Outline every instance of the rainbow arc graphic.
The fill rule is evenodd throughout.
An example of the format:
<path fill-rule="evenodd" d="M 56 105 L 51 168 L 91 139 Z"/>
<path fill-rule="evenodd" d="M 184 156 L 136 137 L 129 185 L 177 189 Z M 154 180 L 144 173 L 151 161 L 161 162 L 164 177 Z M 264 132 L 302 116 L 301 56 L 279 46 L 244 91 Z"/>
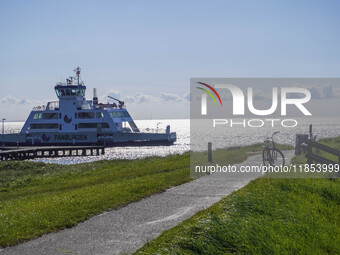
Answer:
<path fill-rule="evenodd" d="M 202 85 L 210 89 L 217 97 L 219 101 L 221 106 L 222 106 L 222 102 L 220 97 L 216 90 L 211 86 L 205 83 L 201 82 L 197 82 L 197 83 Z M 198 87 L 197 88 L 201 90 L 202 90 L 208 94 L 212 99 L 214 102 L 216 106 L 217 104 L 217 103 L 214 96 L 213 95 L 210 91 L 204 88 Z"/>

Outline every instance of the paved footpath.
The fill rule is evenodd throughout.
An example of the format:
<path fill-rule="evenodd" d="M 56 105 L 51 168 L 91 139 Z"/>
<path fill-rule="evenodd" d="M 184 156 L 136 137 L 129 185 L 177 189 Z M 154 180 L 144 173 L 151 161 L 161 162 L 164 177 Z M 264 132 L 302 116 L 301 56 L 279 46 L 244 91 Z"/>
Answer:
<path fill-rule="evenodd" d="M 94 217 L 72 228 L 53 233 L 47 234 L 39 238 L 0 251 L 0 255 L 55 255 L 65 254 L 96 255 L 132 253 L 149 241 L 155 238 L 164 231 L 173 227 L 184 220 L 189 218 L 199 211 L 208 207 L 217 202 L 234 191 L 243 187 L 253 179 L 260 176 L 255 175 L 245 178 L 223 178 L 218 174 L 211 174 L 182 185 L 174 187 L 160 194 L 153 195 L 138 202 L 132 203 L 124 207 L 117 210 L 113 210 Z M 236 166 L 239 167 L 242 165 L 260 165 L 262 161 L 262 155 L 255 155 L 250 157 L 244 162 Z M 286 163 L 289 163 L 293 155 L 293 151 L 285 151 Z"/>

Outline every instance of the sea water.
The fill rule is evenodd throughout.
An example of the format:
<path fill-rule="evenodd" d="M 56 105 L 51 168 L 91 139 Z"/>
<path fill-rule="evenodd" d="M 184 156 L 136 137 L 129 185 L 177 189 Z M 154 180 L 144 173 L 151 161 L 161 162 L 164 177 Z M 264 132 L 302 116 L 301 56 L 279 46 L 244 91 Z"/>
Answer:
<path fill-rule="evenodd" d="M 211 142 L 204 140 L 204 137 L 195 137 L 194 134 L 190 135 L 190 119 L 177 119 L 175 120 L 135 120 L 137 126 L 142 129 L 149 128 L 165 128 L 167 124 L 171 126 L 171 131 L 177 133 L 177 140 L 173 145 L 167 146 L 116 147 L 106 148 L 105 155 L 98 156 L 78 157 L 47 158 L 33 160 L 49 163 L 68 164 L 73 164 L 108 159 L 137 159 L 154 156 L 165 156 L 175 154 L 181 154 L 190 150 L 190 139 L 198 139 L 204 143 Z M 294 128 L 285 128 L 281 127 L 274 131 L 280 131 L 280 134 L 276 135 L 275 141 L 279 143 L 295 145 L 295 136 L 297 133 L 302 134 L 307 134 L 309 130 L 309 125 L 313 123 L 313 133 L 319 138 L 334 137 L 340 135 L 340 119 L 336 119 L 328 117 L 318 118 L 313 117 L 298 119 L 298 126 Z M 213 142 L 214 148 L 221 148 L 226 147 L 248 145 L 263 142 L 267 136 L 271 135 L 273 131 L 271 127 L 255 128 L 248 127 L 244 128 L 230 128 L 226 131 L 224 137 Z M 13 133 L 20 132 L 24 122 L 5 122 L 5 133 Z"/>

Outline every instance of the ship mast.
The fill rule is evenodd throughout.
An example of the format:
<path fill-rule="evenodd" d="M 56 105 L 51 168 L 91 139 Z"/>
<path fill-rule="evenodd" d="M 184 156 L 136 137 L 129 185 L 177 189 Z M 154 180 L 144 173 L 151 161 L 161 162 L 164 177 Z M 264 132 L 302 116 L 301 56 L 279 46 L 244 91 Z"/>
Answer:
<path fill-rule="evenodd" d="M 79 80 L 80 82 L 80 75 L 81 69 L 79 66 L 73 71 L 76 72 L 77 84 L 78 85 L 80 85 Z"/>

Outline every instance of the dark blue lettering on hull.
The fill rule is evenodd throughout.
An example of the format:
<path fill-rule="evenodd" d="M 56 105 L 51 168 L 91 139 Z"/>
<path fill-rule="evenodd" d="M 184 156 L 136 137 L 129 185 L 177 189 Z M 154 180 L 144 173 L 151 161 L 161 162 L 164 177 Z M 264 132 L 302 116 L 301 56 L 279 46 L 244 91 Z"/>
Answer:
<path fill-rule="evenodd" d="M 56 134 L 54 138 L 55 138 L 55 141 L 71 141 L 75 140 L 78 141 L 82 141 L 87 140 L 87 135 L 85 134 Z"/>

